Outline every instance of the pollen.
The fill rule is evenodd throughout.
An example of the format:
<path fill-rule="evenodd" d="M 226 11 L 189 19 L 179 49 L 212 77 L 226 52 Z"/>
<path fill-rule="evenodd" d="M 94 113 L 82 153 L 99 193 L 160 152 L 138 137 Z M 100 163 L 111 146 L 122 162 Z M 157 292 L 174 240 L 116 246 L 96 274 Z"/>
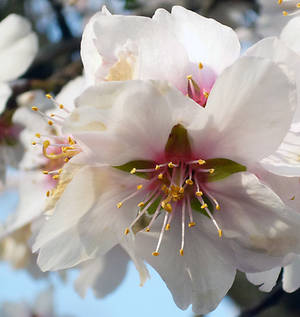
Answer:
<path fill-rule="evenodd" d="M 162 180 L 163 178 L 163 173 L 161 173 L 158 175 L 158 179 Z"/>
<path fill-rule="evenodd" d="M 118 207 L 116 208 L 121 208 L 123 204 L 124 203 L 120 202 L 116 205 Z"/>
<path fill-rule="evenodd" d="M 136 172 L 136 168 L 133 168 L 130 172 L 130 174 L 135 174 Z"/>
<path fill-rule="evenodd" d="M 35 135 L 38 139 L 39 138 L 41 137 L 40 133 L 36 133 Z"/>
<path fill-rule="evenodd" d="M 49 173 L 49 172 L 45 170 L 44 169 L 43 174 L 48 175 Z"/>
<path fill-rule="evenodd" d="M 148 226 L 145 230 L 146 232 L 150 232 L 150 228 Z"/>
<path fill-rule="evenodd" d="M 162 207 L 164 210 L 170 213 L 172 212 L 172 205 L 169 203 L 165 203 L 167 204 L 163 204 Z"/>
<path fill-rule="evenodd" d="M 182 257 L 184 254 L 184 253 L 183 249 L 180 249 L 179 252 Z"/>
<path fill-rule="evenodd" d="M 205 160 L 199 159 L 198 162 L 199 165 L 203 165 L 207 162 Z"/>
<path fill-rule="evenodd" d="M 141 184 L 139 185 L 137 185 L 137 190 L 141 190 L 143 187 L 143 185 Z"/>
<path fill-rule="evenodd" d="M 168 224 L 165 226 L 165 230 L 168 231 L 169 231 L 171 226 L 169 225 L 171 224 Z"/>
<path fill-rule="evenodd" d="M 157 251 L 153 252 L 152 253 L 153 256 L 158 256 L 159 254 L 159 252 L 155 252 Z"/>
<path fill-rule="evenodd" d="M 196 194 L 196 196 L 200 197 L 203 196 L 203 192 L 201 191 L 197 191 Z"/>
<path fill-rule="evenodd" d="M 32 145 L 36 145 L 37 144 L 34 140 L 32 143 Z"/>
<path fill-rule="evenodd" d="M 59 178 L 59 175 L 54 175 L 52 178 L 56 180 L 57 179 Z"/>
<path fill-rule="evenodd" d="M 283 16 L 287 16 L 288 14 L 288 12 L 286 11 L 282 11 Z"/>
<path fill-rule="evenodd" d="M 200 70 L 204 68 L 202 67 L 204 67 L 202 63 L 200 62 L 198 65 L 198 66 Z"/>
<path fill-rule="evenodd" d="M 208 207 L 208 206 L 205 202 L 201 207 L 201 209 L 204 209 Z"/>
<path fill-rule="evenodd" d="M 188 75 L 187 78 L 189 80 L 193 79 L 192 78 L 192 75 Z"/>
<path fill-rule="evenodd" d="M 52 126 L 53 125 L 53 121 L 52 120 L 48 120 L 48 125 Z"/>
<path fill-rule="evenodd" d="M 197 224 L 194 222 L 190 222 L 188 225 L 190 228 L 195 226 Z"/>
<path fill-rule="evenodd" d="M 126 228 L 124 232 L 125 236 L 126 234 L 127 236 L 130 231 L 129 228 Z"/>
<path fill-rule="evenodd" d="M 144 202 L 140 202 L 137 206 L 141 208 L 144 207 L 145 203 Z"/>
<path fill-rule="evenodd" d="M 64 105 L 60 104 L 59 107 L 60 109 L 64 109 Z"/>
<path fill-rule="evenodd" d="M 210 170 L 209 168 L 209 173 L 212 174 L 215 172 L 215 169 L 211 168 Z"/>
<path fill-rule="evenodd" d="M 190 179 L 188 179 L 184 182 L 188 185 L 193 185 L 194 184 L 192 180 Z"/>
<path fill-rule="evenodd" d="M 50 94 L 46 94 L 45 97 L 49 99 L 52 99 L 52 96 Z"/>
<path fill-rule="evenodd" d="M 156 165 L 155 167 L 155 171 L 156 170 L 160 169 L 160 165 Z"/>
<path fill-rule="evenodd" d="M 31 109 L 36 112 L 39 110 L 38 107 L 34 106 L 31 108 Z"/>
<path fill-rule="evenodd" d="M 169 162 L 168 165 L 169 168 L 172 168 L 177 167 L 171 162 Z"/>
<path fill-rule="evenodd" d="M 216 210 L 220 210 L 221 208 L 219 204 L 216 205 Z"/>
<path fill-rule="evenodd" d="M 220 239 L 223 235 L 223 233 L 221 229 L 218 230 L 219 237 Z"/>
<path fill-rule="evenodd" d="M 50 196 L 50 192 L 49 189 L 46 193 L 46 196 L 49 197 Z"/>

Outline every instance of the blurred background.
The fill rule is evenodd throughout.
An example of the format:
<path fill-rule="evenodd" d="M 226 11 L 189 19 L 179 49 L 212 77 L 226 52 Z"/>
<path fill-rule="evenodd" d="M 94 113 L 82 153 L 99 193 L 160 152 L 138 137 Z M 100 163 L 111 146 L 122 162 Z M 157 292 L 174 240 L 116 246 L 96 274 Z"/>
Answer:
<path fill-rule="evenodd" d="M 291 17 L 284 16 L 276 0 L 113 0 L 0 0 L 0 21 L 13 12 L 25 17 L 31 21 L 33 29 L 39 37 L 39 53 L 25 74 L 18 80 L 13 83 L 13 93 L 6 106 L 6 112 L 16 110 L 18 97 L 23 93 L 34 88 L 40 89 L 58 94 L 63 86 L 69 81 L 82 73 L 82 66 L 80 60 L 80 39 L 84 26 L 92 15 L 104 5 L 113 13 L 142 15 L 151 17 L 157 8 L 162 7 L 168 10 L 174 5 L 181 5 L 207 17 L 211 17 L 235 29 L 239 35 L 243 50 L 263 37 L 277 35 Z M 137 272 L 132 264 L 128 265 L 126 277 L 118 288 L 111 294 L 98 300 L 90 290 L 84 300 L 74 291 L 73 284 L 77 274 L 76 270 L 71 270 L 60 275 L 52 273 L 46 275 L 38 274 L 30 274 L 25 270 L 18 270 L 3 260 L 0 264 L 0 317 L 5 316 L 12 306 L 17 314 L 8 316 L 22 317 L 23 311 L 25 317 L 44 317 L 35 312 L 35 307 L 46 301 L 46 305 L 52 306 L 53 316 L 96 317 L 107 317 L 128 316 L 134 317 L 167 316 L 193 316 L 192 310 L 182 311 L 175 305 L 168 290 L 155 271 L 149 268 L 152 277 L 141 289 Z M 242 274 L 238 274 L 235 284 L 216 310 L 207 316 L 213 317 L 220 316 L 266 316 L 300 316 L 300 291 L 293 294 L 284 294 L 279 283 L 271 294 L 262 293 L 254 286 L 249 283 Z M 16 210 L 19 198 L 17 190 L 13 186 L 0 194 L 0 218 L 3 223 L 8 215 Z M 9 174 L 14 174 L 14 164 L 10 164 Z"/>

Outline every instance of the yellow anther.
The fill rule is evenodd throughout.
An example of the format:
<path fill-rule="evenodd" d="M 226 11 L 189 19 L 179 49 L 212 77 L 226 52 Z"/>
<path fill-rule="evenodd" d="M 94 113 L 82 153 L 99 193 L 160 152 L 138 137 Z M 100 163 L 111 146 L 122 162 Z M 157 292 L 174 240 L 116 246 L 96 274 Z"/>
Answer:
<path fill-rule="evenodd" d="M 183 249 L 180 249 L 179 252 L 182 257 L 184 254 L 184 253 Z"/>
<path fill-rule="evenodd" d="M 192 75 L 188 75 L 187 78 L 189 80 L 193 79 L 192 78 Z"/>
<path fill-rule="evenodd" d="M 49 173 L 49 172 L 45 170 L 44 169 L 43 174 L 48 175 Z"/>
<path fill-rule="evenodd" d="M 184 182 L 189 185 L 193 185 L 193 181 L 190 179 L 188 179 Z"/>
<path fill-rule="evenodd" d="M 168 224 L 165 226 L 165 230 L 168 231 L 170 230 L 170 224 Z"/>
<path fill-rule="evenodd" d="M 59 107 L 60 109 L 64 109 L 64 105 L 60 104 Z"/>
<path fill-rule="evenodd" d="M 36 133 L 35 135 L 38 139 L 39 138 L 41 137 L 40 133 Z"/>
<path fill-rule="evenodd" d="M 62 168 L 58 170 L 58 174 L 61 174 L 63 169 Z"/>
<path fill-rule="evenodd" d="M 66 164 L 69 160 L 70 159 L 66 157 L 64 160 L 65 163 L 66 161 Z"/>
<path fill-rule="evenodd" d="M 166 204 L 165 203 L 163 209 L 168 212 L 171 213 L 172 211 L 172 205 L 169 203 Z"/>
<path fill-rule="evenodd" d="M 155 167 L 155 171 L 156 170 L 160 169 L 160 165 L 156 165 Z"/>
<path fill-rule="evenodd" d="M 145 230 L 146 232 L 150 232 L 150 228 L 148 226 Z"/>
<path fill-rule="evenodd" d="M 47 97 L 45 98 L 52 99 L 52 96 L 49 94 L 44 95 Z"/>
<path fill-rule="evenodd" d="M 204 91 L 203 94 L 207 99 L 209 96 L 209 92 Z"/>
<path fill-rule="evenodd" d="M 138 205 L 139 208 L 140 206 L 140 208 L 144 207 L 145 203 L 144 202 L 140 202 Z"/>
<path fill-rule="evenodd" d="M 202 191 L 198 191 L 194 194 L 197 194 L 195 195 L 199 197 L 203 196 L 203 192 Z"/>
<path fill-rule="evenodd" d="M 34 141 L 33 140 L 32 145 L 36 145 L 36 142 Z"/>
<path fill-rule="evenodd" d="M 219 204 L 216 205 L 216 210 L 220 210 L 221 208 Z"/>
<path fill-rule="evenodd" d="M 182 194 L 184 193 L 184 188 L 182 186 L 179 190 L 179 193 Z"/>
<path fill-rule="evenodd" d="M 75 142 L 69 135 L 68 139 L 68 143 L 71 145 L 74 145 L 75 143 Z"/>
<path fill-rule="evenodd" d="M 133 168 L 130 172 L 130 174 L 135 174 L 136 172 L 136 168 Z"/>
<path fill-rule="evenodd" d="M 47 191 L 46 194 L 47 197 L 51 196 L 50 195 L 50 191 Z"/>
<path fill-rule="evenodd" d="M 203 165 L 207 162 L 205 160 L 199 159 L 198 162 L 199 165 Z"/>
<path fill-rule="evenodd" d="M 141 184 L 139 185 L 137 185 L 137 190 L 141 190 L 143 187 L 143 185 Z"/>
<path fill-rule="evenodd" d="M 38 111 L 39 110 L 38 107 L 34 106 L 32 108 L 33 111 Z"/>
<path fill-rule="evenodd" d="M 288 12 L 286 11 L 282 11 L 283 16 L 287 16 L 288 14 Z"/>
<path fill-rule="evenodd" d="M 221 238 L 223 234 L 222 230 L 220 229 L 218 229 L 219 238 Z"/>
<path fill-rule="evenodd" d="M 59 175 L 54 175 L 52 178 L 56 180 L 57 179 L 59 178 Z"/>
<path fill-rule="evenodd" d="M 289 199 L 291 200 L 295 200 L 295 196 L 293 196 Z"/>
<path fill-rule="evenodd" d="M 51 115 L 50 113 L 50 117 L 54 117 L 56 115 L 52 113 Z"/>
<path fill-rule="evenodd" d="M 284 0 L 278 0 L 278 3 L 279 5 L 283 3 L 281 2 Z"/>
<path fill-rule="evenodd" d="M 163 173 L 161 173 L 158 175 L 158 179 L 162 180 L 163 178 Z"/>
<path fill-rule="evenodd" d="M 155 252 L 157 251 L 153 252 L 152 253 L 153 256 L 158 256 L 159 254 L 159 252 Z"/>
<path fill-rule="evenodd" d="M 48 121 L 48 125 L 52 126 L 53 125 L 53 121 L 49 120 Z"/>
<path fill-rule="evenodd" d="M 204 209 L 208 207 L 208 206 L 205 202 L 201 207 L 201 209 Z"/>
<path fill-rule="evenodd" d="M 200 62 L 198 65 L 198 66 L 200 70 L 204 68 L 202 67 L 204 67 L 202 63 Z"/>
<path fill-rule="evenodd" d="M 120 202 L 116 205 L 118 207 L 116 208 L 121 208 L 123 204 L 124 203 Z"/>
<path fill-rule="evenodd" d="M 129 228 L 126 228 L 124 232 L 125 236 L 126 234 L 127 236 L 130 231 Z"/>
<path fill-rule="evenodd" d="M 211 168 L 209 171 L 210 174 L 213 174 L 215 171 L 215 169 Z"/>
<path fill-rule="evenodd" d="M 195 226 L 197 224 L 194 222 L 190 222 L 188 225 L 190 228 Z"/>
<path fill-rule="evenodd" d="M 169 168 L 174 168 L 176 166 L 171 162 L 169 162 L 168 165 Z"/>
<path fill-rule="evenodd" d="M 300 8 L 300 2 L 295 5 L 297 6 L 295 7 Z"/>

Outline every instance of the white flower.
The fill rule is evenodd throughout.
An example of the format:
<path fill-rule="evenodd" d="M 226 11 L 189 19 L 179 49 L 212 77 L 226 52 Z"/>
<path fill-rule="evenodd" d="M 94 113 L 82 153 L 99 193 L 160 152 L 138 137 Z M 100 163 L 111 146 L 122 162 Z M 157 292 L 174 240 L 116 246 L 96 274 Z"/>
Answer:
<path fill-rule="evenodd" d="M 91 18 L 84 31 L 81 48 L 81 54 L 88 82 L 92 84 L 102 81 L 112 81 L 138 79 L 144 79 L 167 80 L 178 88 L 183 94 L 188 95 L 201 105 L 205 106 L 210 91 L 218 75 L 238 58 L 240 53 L 240 45 L 236 33 L 230 28 L 219 23 L 212 19 L 208 19 L 176 5 L 170 13 L 162 9 L 157 10 L 152 19 L 138 16 L 131 16 L 111 15 L 106 8 Z"/>
<path fill-rule="evenodd" d="M 236 269 L 247 272 L 263 271 L 287 263 L 286 254 L 299 252 L 299 215 L 290 210 L 277 195 L 245 168 L 256 164 L 263 158 L 274 152 L 287 132 L 294 114 L 295 102 L 295 88 L 293 82 L 277 64 L 266 59 L 254 57 L 243 57 L 218 77 L 210 95 L 205 109 L 164 82 L 136 81 L 102 83 L 85 91 L 77 100 L 77 107 L 65 122 L 62 130 L 74 140 L 73 147 L 62 153 L 71 160 L 64 167 L 57 187 L 51 197 L 54 207 L 52 215 L 47 219 L 34 244 L 34 251 L 39 250 L 38 262 L 43 270 L 54 270 L 73 266 L 89 258 L 104 254 L 117 244 L 136 252 L 137 260 L 141 257 L 151 264 L 161 275 L 171 291 L 177 305 L 185 310 L 192 302 L 195 313 L 206 313 L 215 308 L 232 284 Z M 48 149 L 51 143 L 45 141 L 42 148 L 46 156 L 50 156 Z M 131 233 L 138 233 L 133 241 Z"/>
<path fill-rule="evenodd" d="M 11 14 L 0 22 L 0 33 L 1 37 L 0 42 L 0 58 L 1 62 L 0 81 L 0 95 L 1 99 L 0 104 L 0 113 L 3 111 L 7 100 L 11 92 L 10 87 L 5 83 L 17 78 L 25 72 L 32 62 L 38 50 L 38 42 L 36 34 L 32 32 L 30 24 L 26 19 L 15 14 Z"/>

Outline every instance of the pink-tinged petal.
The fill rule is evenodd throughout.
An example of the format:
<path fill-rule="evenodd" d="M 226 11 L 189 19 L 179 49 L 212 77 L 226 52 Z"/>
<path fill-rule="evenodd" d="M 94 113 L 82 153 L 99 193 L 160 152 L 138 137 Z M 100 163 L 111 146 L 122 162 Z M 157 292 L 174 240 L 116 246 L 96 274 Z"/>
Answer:
<path fill-rule="evenodd" d="M 0 23 L 0 32 L 1 36 L 0 43 L 0 57 L 2 68 L 1 66 L 0 79 L 2 81 L 8 81 L 16 78 L 26 71 L 26 70 L 32 62 L 38 50 L 38 40 L 36 35 L 31 30 L 30 23 L 24 18 L 15 14 L 11 14 Z"/>
<path fill-rule="evenodd" d="M 231 262 L 231 254 L 226 252 L 226 245 L 216 237 L 207 235 L 202 229 L 201 222 L 204 217 L 203 215 L 195 215 L 196 226 L 192 228 L 186 226 L 185 237 L 185 243 L 183 256 L 180 256 L 179 251 L 181 244 L 181 217 L 174 217 L 169 231 L 165 232 L 162 244 L 159 252 L 159 256 L 152 256 L 151 252 L 155 250 L 158 240 L 163 220 L 162 214 L 149 233 L 138 233 L 135 242 L 135 249 L 136 253 L 147 261 L 160 275 L 165 282 L 172 294 L 175 302 L 181 309 L 187 309 L 191 303 L 193 306 L 193 311 L 198 314 L 205 314 L 213 310 L 225 295 L 231 286 L 235 275 L 235 269 Z"/>
<path fill-rule="evenodd" d="M 296 291 L 300 286 L 300 256 L 298 255 L 297 255 L 292 263 L 287 266 L 283 268 L 283 288 L 286 292 L 290 293 Z"/>
<path fill-rule="evenodd" d="M 206 18 L 194 12 L 179 6 L 174 6 L 172 10 L 171 14 L 163 9 L 158 9 L 152 19 L 175 35 L 179 42 L 183 45 L 187 52 L 190 60 L 197 67 L 200 62 L 205 66 L 209 67 L 216 75 L 221 73 L 224 69 L 232 64 L 240 55 L 240 44 L 236 33 L 230 28 L 212 19 Z"/>
<path fill-rule="evenodd" d="M 271 189 L 262 183 L 252 174 L 246 172 L 234 174 L 221 181 L 210 183 L 207 186 L 220 204 L 221 210 L 214 214 L 217 221 L 222 230 L 229 247 L 233 250 L 237 268 L 242 271 L 251 272 L 265 271 L 277 266 L 285 265 L 287 260 L 286 255 L 299 252 L 299 236 L 300 214 L 289 209 Z"/>
<path fill-rule="evenodd" d="M 89 22 L 83 34 L 82 47 L 81 53 L 84 65 L 88 78 L 91 83 L 96 83 L 103 80 L 153 79 L 171 81 L 178 89 L 182 89 L 187 85 L 186 76 L 190 74 L 188 69 L 190 64 L 189 60 L 184 48 L 172 33 L 168 30 L 149 18 L 143 17 L 131 16 L 109 15 L 101 13 L 97 13 Z M 153 63 L 159 62 L 159 67 L 153 67 Z"/>
<path fill-rule="evenodd" d="M 273 153 L 281 143 L 290 126 L 296 105 L 296 89 L 294 84 L 275 63 L 265 59 L 254 57 L 243 57 L 232 66 L 226 69 L 218 78 L 211 92 L 205 109 L 211 118 L 211 122 L 204 136 L 202 130 L 197 130 L 197 117 L 193 124 L 195 130 L 190 132 L 194 142 L 194 152 L 200 155 L 204 153 L 209 157 L 219 157 L 228 158 L 240 163 L 247 165 L 252 161 L 257 161 Z"/>
<path fill-rule="evenodd" d="M 176 89 L 164 82 L 140 81 L 129 81 L 125 82 L 104 83 L 86 90 L 77 100 L 77 108 L 66 122 L 65 131 L 72 134 L 79 142 L 84 150 L 90 152 L 98 163 L 108 163 L 112 165 L 119 165 L 138 159 L 152 160 L 161 159 L 167 141 L 172 128 L 179 123 L 187 127 L 197 114 L 201 112 L 202 116 L 197 125 L 203 126 L 206 119 L 205 111 L 190 99 L 184 96 Z"/>
<path fill-rule="evenodd" d="M 282 267 L 278 267 L 265 272 L 254 273 L 250 273 L 246 274 L 247 278 L 251 283 L 255 285 L 259 285 L 259 290 L 265 292 L 270 292 L 276 284 L 278 277 Z"/>
<path fill-rule="evenodd" d="M 74 284 L 76 290 L 81 297 L 85 296 L 89 288 L 92 288 L 94 295 L 98 298 L 102 298 L 106 296 L 112 292 L 121 284 L 125 277 L 129 260 L 130 259 L 127 253 L 119 246 L 116 246 L 113 248 L 104 255 L 95 259 L 85 262 L 80 269 L 80 273 Z"/>

